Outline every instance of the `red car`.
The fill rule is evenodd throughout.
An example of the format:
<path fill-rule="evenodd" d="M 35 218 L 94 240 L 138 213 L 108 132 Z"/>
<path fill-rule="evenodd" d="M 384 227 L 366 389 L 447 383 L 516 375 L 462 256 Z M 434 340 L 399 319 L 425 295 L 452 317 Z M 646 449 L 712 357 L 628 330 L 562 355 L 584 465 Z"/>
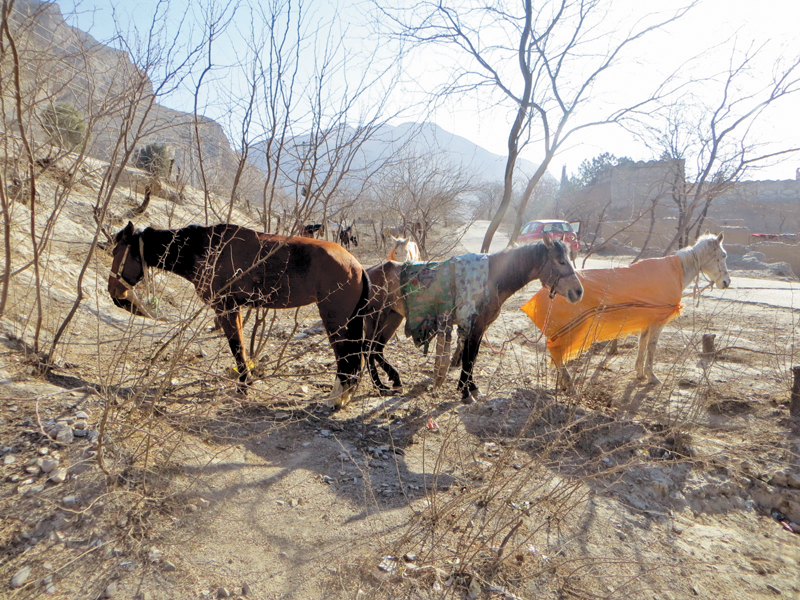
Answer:
<path fill-rule="evenodd" d="M 571 223 L 561 220 L 536 220 L 528 223 L 523 227 L 517 240 L 521 244 L 525 244 L 536 243 L 542 241 L 543 233 L 548 233 L 553 239 L 561 239 L 568 247 L 570 251 L 570 258 L 573 262 L 577 257 L 580 247 L 579 231 L 580 229 L 580 222 Z"/>

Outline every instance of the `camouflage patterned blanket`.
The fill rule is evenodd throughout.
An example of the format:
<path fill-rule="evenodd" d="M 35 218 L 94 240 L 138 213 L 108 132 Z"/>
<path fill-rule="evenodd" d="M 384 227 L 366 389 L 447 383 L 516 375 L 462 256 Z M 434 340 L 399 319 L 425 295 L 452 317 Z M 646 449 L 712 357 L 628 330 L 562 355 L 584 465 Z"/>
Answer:
<path fill-rule="evenodd" d="M 400 274 L 401 287 L 406 317 L 405 334 L 412 338 L 416 346 L 424 345 L 426 354 L 429 342 L 434 338 L 441 324 L 455 324 L 459 326 L 459 336 L 463 335 L 470 329 L 475 317 L 488 297 L 489 254 L 465 254 L 441 262 L 405 263 Z"/>

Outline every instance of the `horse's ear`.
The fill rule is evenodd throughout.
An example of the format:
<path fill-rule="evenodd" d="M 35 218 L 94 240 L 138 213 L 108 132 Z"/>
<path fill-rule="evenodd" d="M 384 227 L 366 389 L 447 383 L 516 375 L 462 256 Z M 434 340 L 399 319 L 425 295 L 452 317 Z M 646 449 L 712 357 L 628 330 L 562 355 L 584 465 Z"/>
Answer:
<path fill-rule="evenodd" d="M 123 230 L 122 235 L 123 238 L 133 236 L 135 232 L 135 228 L 132 222 L 130 220 Z"/>
<path fill-rule="evenodd" d="M 553 248 L 554 244 L 552 239 L 549 233 L 545 232 L 543 234 L 542 240 L 546 247 L 549 249 Z"/>
<path fill-rule="evenodd" d="M 720 232 L 716 239 L 717 239 L 718 243 L 722 243 L 724 235 L 724 232 Z"/>

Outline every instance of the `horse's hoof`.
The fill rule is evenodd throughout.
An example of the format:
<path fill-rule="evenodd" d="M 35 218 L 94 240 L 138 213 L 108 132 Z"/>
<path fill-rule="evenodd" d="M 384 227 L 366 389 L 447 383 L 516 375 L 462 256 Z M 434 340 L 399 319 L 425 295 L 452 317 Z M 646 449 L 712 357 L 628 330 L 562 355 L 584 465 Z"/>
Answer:
<path fill-rule="evenodd" d="M 466 394 L 462 394 L 461 402 L 466 405 L 473 404 L 475 402 L 475 398 L 469 393 L 464 393 Z"/>
<path fill-rule="evenodd" d="M 379 395 L 383 397 L 387 397 L 394 396 L 402 394 L 402 388 L 380 388 L 379 391 Z"/>

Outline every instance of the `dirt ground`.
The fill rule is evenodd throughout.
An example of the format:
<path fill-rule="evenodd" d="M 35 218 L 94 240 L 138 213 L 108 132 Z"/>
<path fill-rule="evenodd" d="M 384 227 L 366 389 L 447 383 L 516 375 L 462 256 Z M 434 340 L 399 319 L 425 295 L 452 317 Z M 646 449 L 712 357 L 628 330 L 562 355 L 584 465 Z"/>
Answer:
<path fill-rule="evenodd" d="M 42 375 L 36 349 L 35 273 L 29 268 L 13 276 L 8 310 L 0 320 L 0 596 L 12 598 L 332 598 L 643 598 L 800 598 L 800 536 L 789 531 L 800 519 L 799 425 L 789 417 L 790 367 L 798 362 L 797 311 L 738 302 L 709 295 L 693 303 L 662 333 L 656 370 L 663 384 L 644 386 L 632 375 L 636 339 L 621 340 L 617 355 L 599 347 L 572 365 L 578 381 L 575 395 L 558 394 L 540 333 L 519 308 L 539 287 L 534 282 L 510 299 L 484 341 L 474 375 L 484 397 L 473 406 L 459 403 L 453 371 L 442 389 L 432 390 L 431 360 L 400 334 L 385 352 L 405 381 L 402 395 L 381 398 L 365 377 L 351 405 L 334 413 L 323 405 L 333 381 L 333 357 L 314 308 L 267 314 L 257 380 L 247 397 L 234 394 L 229 350 L 187 283 L 170 275 L 157 274 L 144 297 L 158 298 L 160 321 L 133 317 L 113 306 L 105 290 L 110 257 L 99 251 L 83 283 L 85 297 L 56 354 L 56 367 Z M 45 258 L 40 347 L 46 350 L 75 298 L 75 283 L 91 236 L 96 174 L 89 169 L 59 216 Z M 190 197 L 183 205 L 156 198 L 138 225 L 178 226 L 198 221 L 200 210 Z M 15 266 L 29 261 L 28 208 L 15 206 Z M 137 198 L 122 188 L 114 202 L 114 229 L 121 227 Z M 363 230 L 356 256 L 368 266 L 381 260 L 376 241 Z M 702 334 L 715 332 L 718 354 L 712 361 L 700 357 Z M 38 186 L 44 199 L 53 184 L 42 178 Z M 453 253 L 473 248 L 468 236 Z M 454 229 L 437 233 L 450 240 Z"/>

